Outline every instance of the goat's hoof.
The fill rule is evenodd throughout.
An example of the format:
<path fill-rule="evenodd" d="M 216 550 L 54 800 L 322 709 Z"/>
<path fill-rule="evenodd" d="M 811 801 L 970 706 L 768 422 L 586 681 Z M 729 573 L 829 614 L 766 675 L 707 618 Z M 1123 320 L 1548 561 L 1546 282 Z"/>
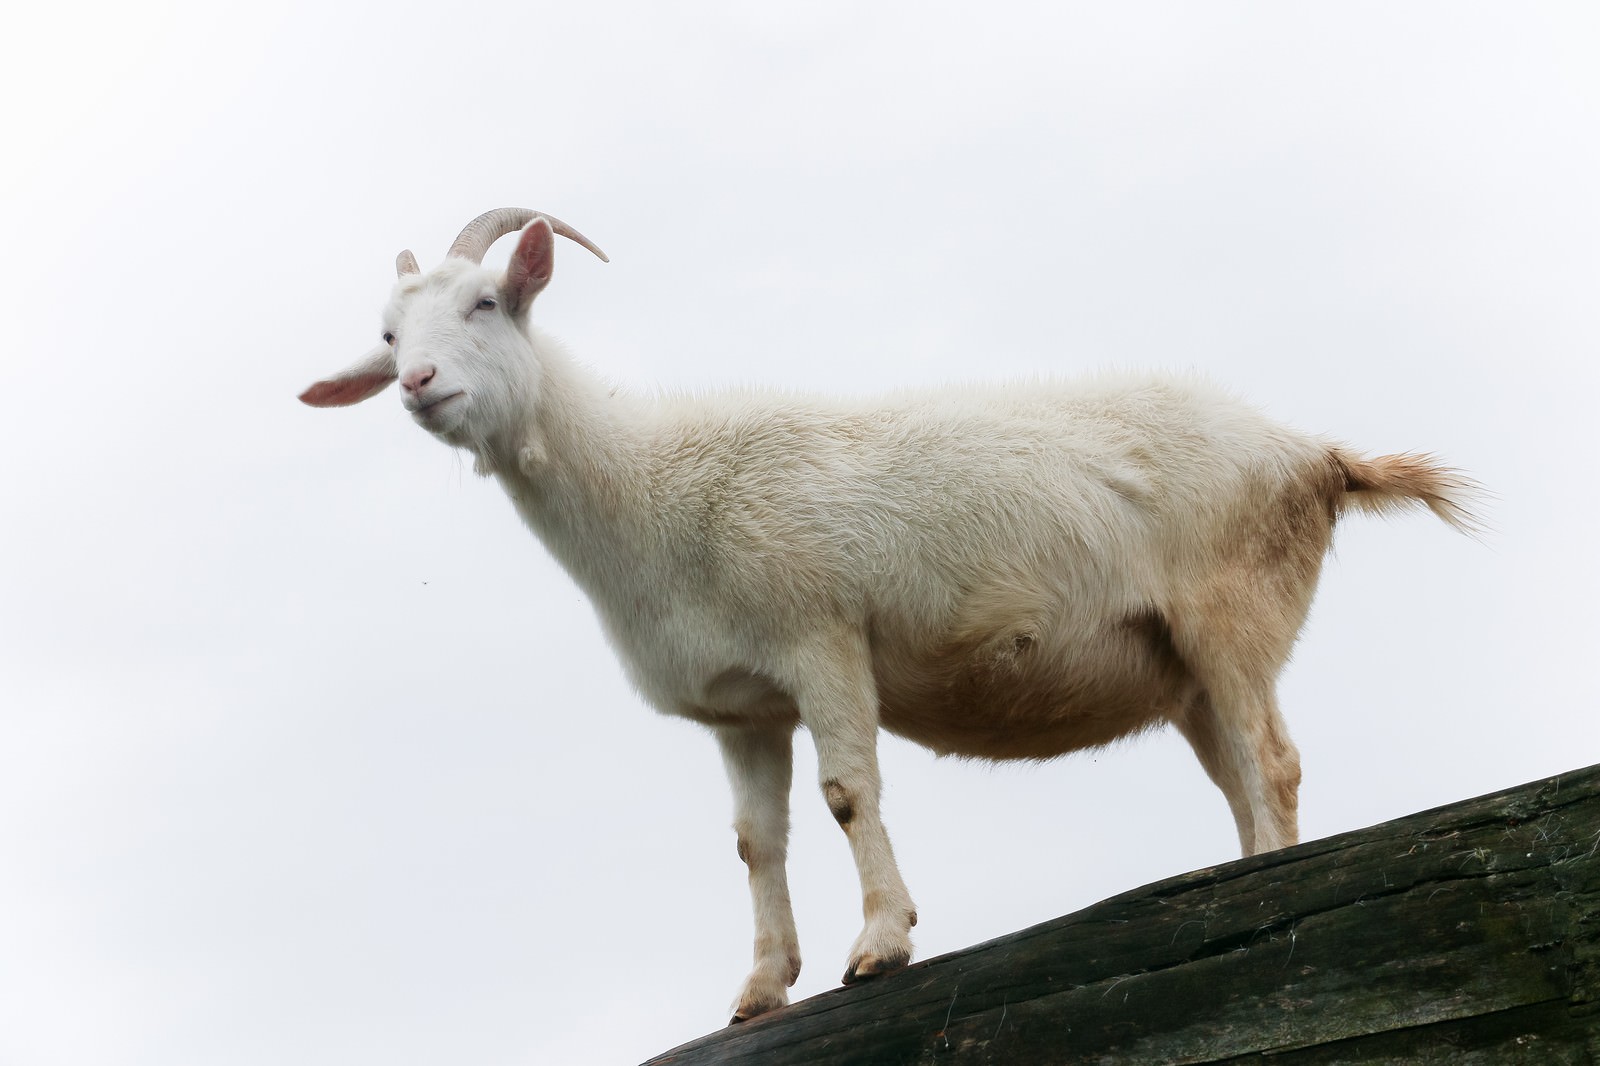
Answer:
<path fill-rule="evenodd" d="M 736 1007 L 728 1025 L 733 1026 L 745 1022 L 784 1005 L 780 1003 L 763 1006 L 759 1005 L 748 1005 L 741 1004 Z"/>
<path fill-rule="evenodd" d="M 848 985 L 903 969 L 910 964 L 910 953 L 883 956 L 865 955 L 851 961 L 842 979 L 844 984 Z"/>
<path fill-rule="evenodd" d="M 735 1025 L 749 1020 L 787 1005 L 787 994 L 780 989 L 774 992 L 760 993 L 753 990 L 747 990 L 736 1003 L 728 1025 Z"/>

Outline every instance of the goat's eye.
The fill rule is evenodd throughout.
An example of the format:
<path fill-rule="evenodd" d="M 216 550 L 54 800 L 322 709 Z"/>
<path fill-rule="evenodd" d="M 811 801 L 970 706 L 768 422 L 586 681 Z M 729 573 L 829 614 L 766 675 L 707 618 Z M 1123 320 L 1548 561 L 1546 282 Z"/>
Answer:
<path fill-rule="evenodd" d="M 382 335 L 384 342 L 392 346 L 395 342 L 395 335 L 391 332 L 386 332 Z"/>
<path fill-rule="evenodd" d="M 493 310 L 497 305 L 496 299 L 486 297 L 479 300 L 476 306 L 477 310 Z"/>

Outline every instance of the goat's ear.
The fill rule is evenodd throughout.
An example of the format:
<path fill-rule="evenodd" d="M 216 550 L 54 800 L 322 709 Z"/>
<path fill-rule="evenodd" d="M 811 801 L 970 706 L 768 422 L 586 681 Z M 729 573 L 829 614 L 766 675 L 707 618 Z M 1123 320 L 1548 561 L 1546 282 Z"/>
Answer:
<path fill-rule="evenodd" d="M 553 272 L 553 232 L 550 223 L 538 216 L 523 231 L 502 280 L 503 296 L 511 313 L 523 313 L 533 299 L 549 282 Z"/>
<path fill-rule="evenodd" d="M 379 392 L 396 379 L 397 373 L 393 349 L 386 343 L 375 348 L 350 367 L 334 376 L 316 382 L 301 393 L 299 399 L 306 404 L 317 407 L 348 406 L 365 400 Z"/>

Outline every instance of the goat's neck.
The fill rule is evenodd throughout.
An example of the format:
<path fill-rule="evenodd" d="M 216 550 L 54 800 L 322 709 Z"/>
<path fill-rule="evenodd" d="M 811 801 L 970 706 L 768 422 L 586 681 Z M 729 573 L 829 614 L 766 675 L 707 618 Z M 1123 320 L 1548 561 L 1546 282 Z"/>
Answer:
<path fill-rule="evenodd" d="M 635 400 L 616 392 L 573 362 L 554 343 L 536 335 L 533 339 L 540 369 L 532 400 L 518 429 L 484 465 L 497 477 L 526 522 L 586 591 L 603 596 L 608 577 L 648 550 L 644 540 L 651 536 L 643 522 L 650 515 L 648 457 Z"/>

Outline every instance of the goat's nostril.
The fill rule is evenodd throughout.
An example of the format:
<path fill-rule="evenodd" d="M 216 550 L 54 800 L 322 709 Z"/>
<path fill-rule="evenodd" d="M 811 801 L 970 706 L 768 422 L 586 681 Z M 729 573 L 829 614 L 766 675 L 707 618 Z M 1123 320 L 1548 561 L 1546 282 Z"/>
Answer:
<path fill-rule="evenodd" d="M 429 384 L 434 378 L 436 374 L 436 369 L 432 367 L 421 367 L 408 372 L 401 381 L 402 388 L 408 393 L 414 394 Z"/>

